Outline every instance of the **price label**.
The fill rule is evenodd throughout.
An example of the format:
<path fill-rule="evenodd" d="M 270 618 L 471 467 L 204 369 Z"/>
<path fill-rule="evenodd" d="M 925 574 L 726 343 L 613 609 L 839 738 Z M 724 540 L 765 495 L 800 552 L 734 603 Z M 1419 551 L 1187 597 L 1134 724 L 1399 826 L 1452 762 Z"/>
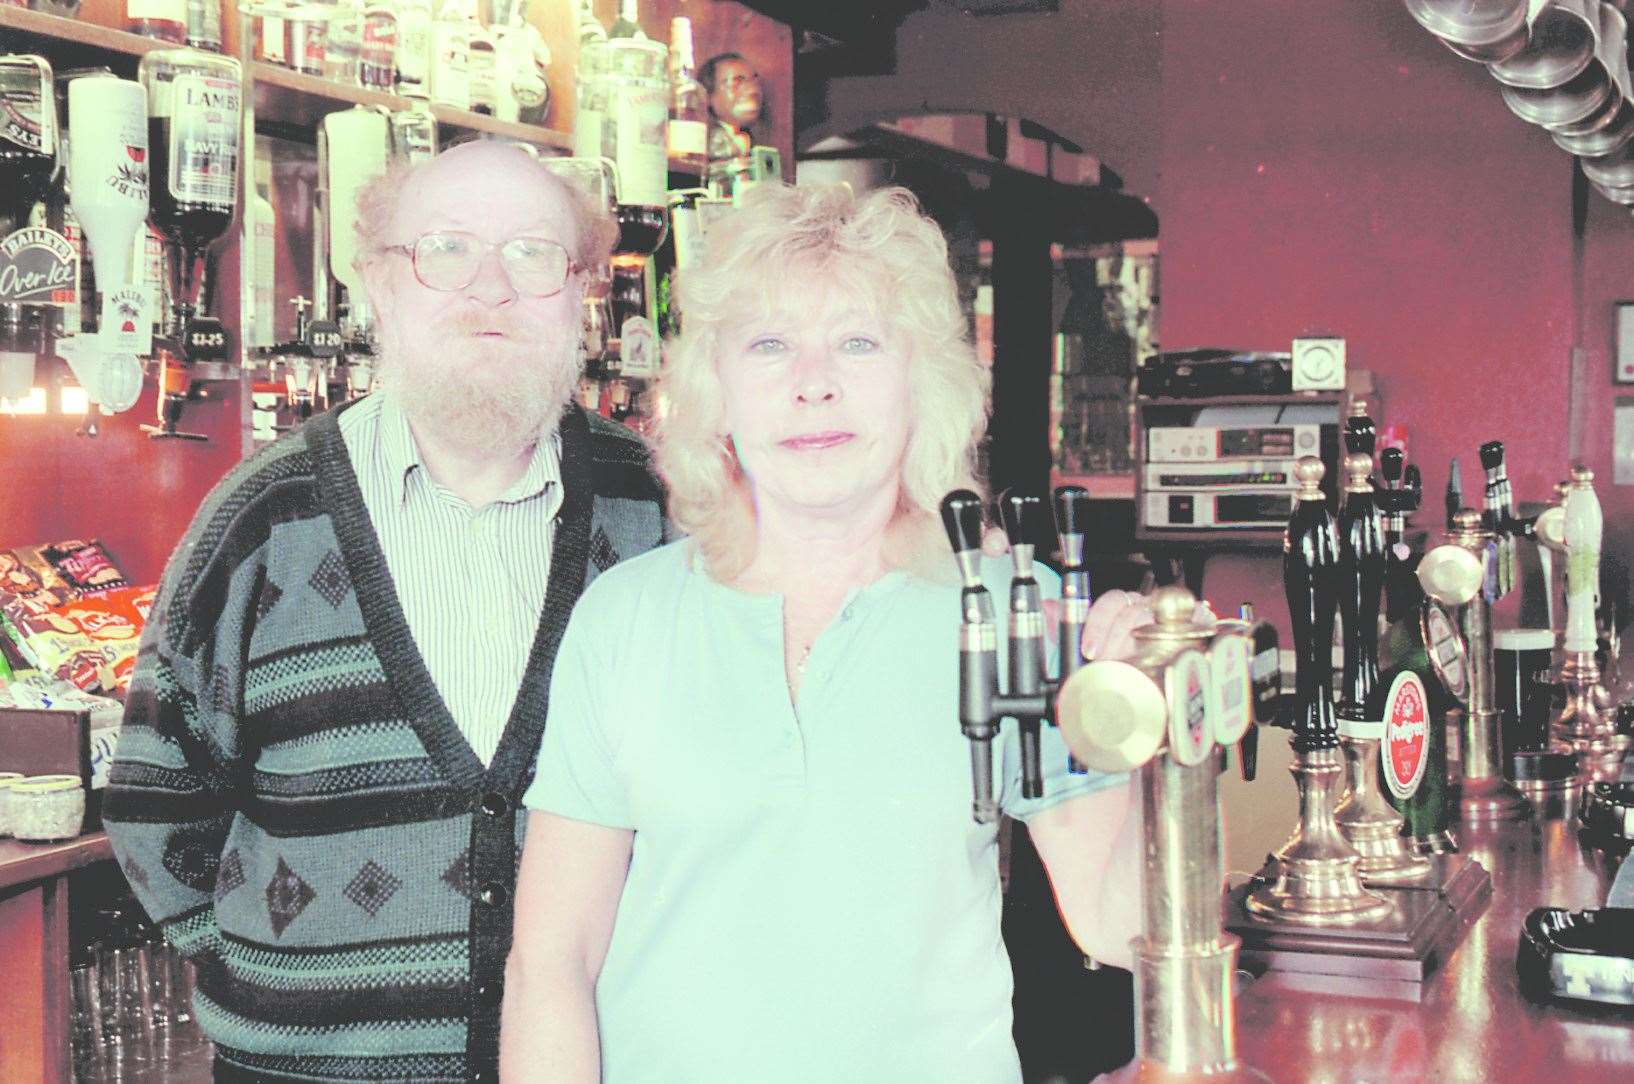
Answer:
<path fill-rule="evenodd" d="M 0 241 L 0 302 L 24 302 L 38 304 L 72 304 L 78 296 L 78 260 L 70 241 L 48 228 L 36 226 L 18 230 Z"/>
<path fill-rule="evenodd" d="M 342 351 L 343 341 L 341 331 L 335 322 L 323 320 L 314 320 L 307 325 L 306 344 L 314 358 L 327 359 L 337 356 Z"/>
<path fill-rule="evenodd" d="M 190 361 L 214 361 L 225 360 L 229 355 L 229 336 L 220 321 L 214 317 L 198 316 L 188 322 L 182 336 L 183 355 Z"/>

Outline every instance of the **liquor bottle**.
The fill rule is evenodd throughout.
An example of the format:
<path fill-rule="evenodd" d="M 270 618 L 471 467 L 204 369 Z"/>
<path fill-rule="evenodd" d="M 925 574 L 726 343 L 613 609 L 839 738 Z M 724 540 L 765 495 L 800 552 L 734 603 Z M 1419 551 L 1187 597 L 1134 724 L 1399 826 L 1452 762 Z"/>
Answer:
<path fill-rule="evenodd" d="M 1418 574 L 1410 581 L 1412 598 L 1402 615 L 1388 626 L 1379 643 L 1379 688 L 1392 689 L 1403 675 L 1411 675 L 1423 688 L 1426 719 L 1420 781 L 1409 793 L 1400 785 L 1388 787 L 1392 804 L 1404 815 L 1404 830 L 1422 853 L 1450 853 L 1458 848 L 1449 828 L 1455 819 L 1456 803 L 1448 776 L 1447 714 L 1461 707 L 1470 690 L 1470 669 L 1455 615 L 1423 588 L 1427 580 L 1443 598 L 1474 598 L 1484 574 L 1480 562 L 1451 544 L 1434 548 L 1419 565 Z"/>
<path fill-rule="evenodd" d="M 647 255 L 657 250 L 666 233 L 668 161 L 665 133 L 668 117 L 667 46 L 646 39 L 622 38 L 610 40 L 602 49 L 609 55 L 608 71 L 618 76 L 609 80 L 605 114 L 601 121 L 601 156 L 611 159 L 617 166 L 619 239 L 615 251 L 622 254 Z"/>
<path fill-rule="evenodd" d="M 129 284 L 132 246 L 148 215 L 150 178 L 147 96 L 141 84 L 107 75 L 91 75 L 74 79 L 68 83 L 68 127 L 73 136 L 69 144 L 68 175 L 73 210 L 88 242 L 99 292 L 105 296 Z"/>
<path fill-rule="evenodd" d="M 213 52 L 222 52 L 222 13 L 221 0 L 186 0 L 186 44 L 191 47 Z"/>
<path fill-rule="evenodd" d="M 47 195 L 57 164 L 57 139 L 53 72 L 49 62 L 38 56 L 0 55 L 0 123 L 0 202 L 0 237 L 26 224 L 33 207 Z"/>
<path fill-rule="evenodd" d="M 149 138 L 153 167 L 151 221 L 180 250 L 173 271 L 176 307 L 184 319 L 193 312 L 197 266 L 208 246 L 224 234 L 232 220 L 236 202 L 241 129 L 241 70 L 238 60 L 183 50 L 161 50 L 146 54 L 138 69 L 149 98 Z"/>
<path fill-rule="evenodd" d="M 178 45 L 185 44 L 188 30 L 188 0 L 126 0 L 126 28 L 129 32 Z"/>
<path fill-rule="evenodd" d="M 288 25 L 283 17 L 272 15 L 257 16 L 256 25 L 256 58 L 265 62 L 282 66 L 290 66 L 288 54 Z"/>
<path fill-rule="evenodd" d="M 578 18 L 578 33 L 581 46 L 593 42 L 605 42 L 608 37 L 607 31 L 594 14 L 594 0 L 580 0 Z"/>
<path fill-rule="evenodd" d="M 438 130 L 436 118 L 422 102 L 408 108 L 391 112 L 388 117 L 388 145 L 392 162 L 411 163 L 430 159 L 436 154 L 438 143 Z"/>
<path fill-rule="evenodd" d="M 638 0 L 619 0 L 617 17 L 607 33 L 609 39 L 631 38 L 645 40 L 646 36 L 639 26 Z"/>
<path fill-rule="evenodd" d="M 151 322 L 155 333 L 162 333 L 167 317 L 170 291 L 165 249 L 167 240 L 150 222 L 135 240 L 132 253 L 130 274 L 132 283 L 140 284 L 154 301 Z"/>
<path fill-rule="evenodd" d="M 501 92 L 500 58 L 494 36 L 476 20 L 474 8 L 468 8 L 466 34 L 468 99 L 467 106 L 473 112 L 484 115 L 495 116 L 499 114 L 501 97 L 509 94 L 508 86 Z"/>
<path fill-rule="evenodd" d="M 275 331 L 276 313 L 276 250 L 277 240 L 276 213 L 269 197 L 271 189 L 271 160 L 262 154 L 256 158 L 256 192 L 252 209 L 255 240 L 253 298 L 255 316 L 253 326 L 245 330 L 244 338 L 246 347 L 269 347 L 278 341 Z"/>
<path fill-rule="evenodd" d="M 397 65 L 397 92 L 409 98 L 430 99 L 431 48 L 433 19 L 430 0 L 401 0 L 397 5 L 398 24 Z"/>
<path fill-rule="evenodd" d="M 296 71 L 317 77 L 323 77 L 325 69 L 325 57 L 329 24 L 327 6 L 310 5 L 305 7 L 289 9 L 286 20 L 288 65 Z"/>
<path fill-rule="evenodd" d="M 670 48 L 670 97 L 667 136 L 669 168 L 701 179 L 707 169 L 707 144 L 709 113 L 707 92 L 696 79 L 692 26 L 688 16 L 672 18 Z"/>
<path fill-rule="evenodd" d="M 324 41 L 323 78 L 348 86 L 360 86 L 360 60 L 363 32 L 363 13 L 360 0 L 341 0 L 333 5 L 335 15 L 329 21 Z"/>
<path fill-rule="evenodd" d="M 359 60 L 359 77 L 363 86 L 390 93 L 395 87 L 397 76 L 397 57 L 399 37 L 399 13 L 390 3 L 374 2 L 364 9 Z"/>
<path fill-rule="evenodd" d="M 524 19 L 526 5 L 519 3 L 512 7 L 509 22 L 493 31 L 499 55 L 500 87 L 498 116 L 502 119 L 531 124 L 543 124 L 549 107 L 549 86 L 546 77 L 551 61 L 551 52 L 536 27 Z"/>
<path fill-rule="evenodd" d="M 433 102 L 461 109 L 469 108 L 469 35 L 474 16 L 471 0 L 445 0 L 430 28 L 430 45 L 428 56 L 430 97 Z"/>

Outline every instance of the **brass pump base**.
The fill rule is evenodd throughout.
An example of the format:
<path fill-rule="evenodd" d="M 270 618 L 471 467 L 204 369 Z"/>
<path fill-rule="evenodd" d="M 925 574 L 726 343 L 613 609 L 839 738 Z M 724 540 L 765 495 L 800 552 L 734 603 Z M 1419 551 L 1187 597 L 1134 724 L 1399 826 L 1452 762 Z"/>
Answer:
<path fill-rule="evenodd" d="M 1500 763 L 1499 716 L 1497 711 L 1467 709 L 1458 714 L 1463 752 L 1458 802 L 1459 816 L 1466 825 L 1530 819 L 1532 813 L 1530 802 L 1503 776 Z"/>
<path fill-rule="evenodd" d="M 1335 820 L 1340 832 L 1360 856 L 1358 868 L 1364 885 L 1388 885 L 1414 882 L 1423 879 L 1431 870 L 1431 862 L 1415 852 L 1409 839 L 1402 835 L 1403 817 L 1384 798 L 1377 785 L 1380 738 L 1341 738 L 1347 762 L 1350 790 L 1335 811 Z"/>
<path fill-rule="evenodd" d="M 1135 1002 L 1143 1027 L 1137 1028 L 1137 1048 L 1134 1060 L 1101 1079 L 1106 1081 L 1175 1084 L 1190 1082 L 1240 1081 L 1244 1084 L 1270 1080 L 1266 1075 L 1236 1061 L 1234 1020 L 1231 1011 L 1239 938 L 1224 934 L 1213 944 L 1189 944 L 1172 953 L 1157 951 L 1144 938 L 1136 939 L 1134 970 Z M 1223 1026 L 1196 1026 L 1197 1022 L 1217 1020 L 1222 1006 L 1226 1007 Z"/>
<path fill-rule="evenodd" d="M 1607 695 L 1599 683 L 1600 673 L 1593 652 L 1568 652 L 1561 670 L 1561 680 L 1567 691 L 1567 703 L 1550 724 L 1551 738 L 1578 757 L 1579 777 L 1585 782 L 1615 782 L 1619 777 L 1624 758 L 1630 747 L 1630 736 L 1618 733 L 1613 719 L 1606 709 Z"/>
<path fill-rule="evenodd" d="M 1340 749 L 1332 748 L 1298 753 L 1291 769 L 1300 793 L 1301 822 L 1290 841 L 1274 856 L 1272 877 L 1248 895 L 1245 905 L 1250 914 L 1320 927 L 1350 925 L 1377 920 L 1390 913 L 1392 903 L 1364 888 L 1358 872 L 1359 855 L 1340 833 L 1334 818 L 1335 791 L 1344 772 Z"/>

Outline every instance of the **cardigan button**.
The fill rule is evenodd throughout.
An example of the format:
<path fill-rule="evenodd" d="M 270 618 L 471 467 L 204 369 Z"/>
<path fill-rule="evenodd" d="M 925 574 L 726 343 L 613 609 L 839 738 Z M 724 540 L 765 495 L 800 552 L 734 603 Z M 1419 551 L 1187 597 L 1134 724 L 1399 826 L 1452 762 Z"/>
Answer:
<path fill-rule="evenodd" d="M 488 882 L 481 887 L 478 898 L 485 906 L 496 907 L 503 905 L 508 898 L 508 890 L 504 884 L 497 882 Z"/>
<path fill-rule="evenodd" d="M 504 795 L 496 792 L 490 792 L 482 796 L 480 803 L 480 810 L 489 817 L 500 817 L 510 810 L 510 803 Z"/>

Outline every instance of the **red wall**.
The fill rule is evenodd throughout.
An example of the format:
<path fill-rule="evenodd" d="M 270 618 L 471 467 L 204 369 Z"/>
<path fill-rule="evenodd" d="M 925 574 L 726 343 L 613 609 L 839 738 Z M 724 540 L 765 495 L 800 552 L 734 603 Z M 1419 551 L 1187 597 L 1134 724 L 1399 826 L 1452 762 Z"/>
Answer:
<path fill-rule="evenodd" d="M 1467 502 L 1479 500 L 1478 444 L 1503 438 L 1521 499 L 1544 497 L 1566 468 L 1569 355 L 1575 336 L 1574 261 L 1570 218 L 1571 160 L 1541 132 L 1509 114 L 1485 69 L 1454 56 L 1414 23 L 1399 3 L 1356 4 L 1347 0 L 1236 0 L 1228 14 L 1209 0 L 1172 0 L 1164 4 L 1159 210 L 1163 347 L 1208 344 L 1282 350 L 1299 333 L 1322 330 L 1345 336 L 1350 364 L 1377 374 L 1388 422 L 1405 424 L 1431 500 L 1420 525 L 1438 526 L 1448 457 L 1460 457 Z M 1219 605 L 1252 599 L 1287 628 L 1275 556 L 1212 558 L 1205 591 Z M 1614 241 L 1595 239 L 1594 274 L 1627 250 L 1626 215 Z"/>
<path fill-rule="evenodd" d="M 174 440 L 152 441 L 136 427 L 155 418 L 154 389 L 151 379 L 133 411 L 99 420 L 100 434 L 93 439 L 75 434 L 86 419 L 60 415 L 0 417 L 0 548 L 80 537 L 99 537 L 133 583 L 154 583 L 206 492 L 239 458 L 241 436 L 237 385 L 210 384 L 211 394 L 225 397 L 189 405 L 179 428 L 209 434 L 208 443 Z M 37 384 L 67 369 L 60 362 L 39 364 Z"/>

